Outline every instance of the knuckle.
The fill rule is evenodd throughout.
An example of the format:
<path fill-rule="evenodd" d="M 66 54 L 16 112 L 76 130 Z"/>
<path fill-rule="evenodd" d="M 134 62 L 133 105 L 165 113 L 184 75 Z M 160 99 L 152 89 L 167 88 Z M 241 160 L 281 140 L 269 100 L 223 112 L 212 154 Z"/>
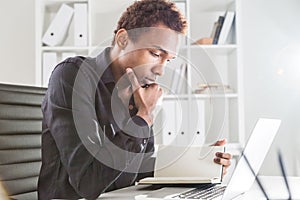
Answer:
<path fill-rule="evenodd" d="M 226 153 L 226 157 L 229 159 L 233 158 L 231 157 L 233 156 L 229 153 Z"/>
<path fill-rule="evenodd" d="M 227 168 L 229 165 L 230 167 L 231 163 L 229 160 L 225 160 L 224 162 L 224 166 L 225 164 Z"/>
<path fill-rule="evenodd" d="M 153 88 L 158 89 L 159 86 L 157 85 L 159 84 L 153 83 L 152 86 Z"/>

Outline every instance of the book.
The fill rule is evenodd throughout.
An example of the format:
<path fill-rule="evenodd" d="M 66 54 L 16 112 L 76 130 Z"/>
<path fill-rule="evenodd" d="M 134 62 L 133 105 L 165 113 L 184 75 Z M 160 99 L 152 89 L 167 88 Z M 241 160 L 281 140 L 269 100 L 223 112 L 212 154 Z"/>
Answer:
<path fill-rule="evenodd" d="M 198 94 L 212 94 L 210 95 L 217 94 L 223 94 L 232 93 L 235 91 L 229 86 L 231 85 L 225 85 L 221 83 L 211 83 L 209 84 L 200 84 L 193 92 L 193 93 Z"/>
<path fill-rule="evenodd" d="M 225 152 L 224 147 L 220 146 L 191 146 L 187 148 L 186 146 L 160 145 L 158 148 L 156 160 L 154 170 L 154 177 L 150 177 L 142 179 L 137 184 L 190 184 L 213 183 L 220 183 L 222 174 L 222 165 L 216 164 L 213 160 L 216 152 Z"/>
<path fill-rule="evenodd" d="M 221 30 L 218 41 L 217 40 L 217 44 L 225 44 L 227 38 L 233 23 L 234 18 L 235 14 L 233 11 L 227 11 L 225 15 L 225 17 L 222 28 L 221 29 Z"/>
<path fill-rule="evenodd" d="M 214 22 L 214 23 L 211 33 L 210 38 L 214 38 L 214 34 L 215 35 L 218 24 L 218 22 Z"/>
<path fill-rule="evenodd" d="M 224 21 L 225 17 L 223 16 L 219 16 L 217 23 L 217 25 L 215 33 L 213 39 L 213 44 L 218 44 L 218 41 L 219 37 Z"/>

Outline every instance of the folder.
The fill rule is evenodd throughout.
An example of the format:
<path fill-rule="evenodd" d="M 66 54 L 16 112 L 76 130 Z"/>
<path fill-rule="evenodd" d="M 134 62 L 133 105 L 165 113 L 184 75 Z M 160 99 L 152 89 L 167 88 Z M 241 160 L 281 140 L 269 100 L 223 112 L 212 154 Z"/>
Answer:
<path fill-rule="evenodd" d="M 180 73 L 178 83 L 176 90 L 176 94 L 180 94 L 180 93 L 182 90 L 182 86 L 185 85 L 187 85 L 182 83 L 187 82 L 186 78 L 185 74 L 186 76 L 186 71 L 187 65 L 184 63 L 182 63 L 180 67 Z"/>
<path fill-rule="evenodd" d="M 191 144 L 191 135 L 189 131 L 189 104 L 188 100 L 184 99 L 180 99 L 176 101 L 176 111 L 175 109 L 176 117 L 176 122 L 175 120 L 177 133 L 176 141 L 176 145 L 183 146 L 187 146 Z"/>
<path fill-rule="evenodd" d="M 180 78 L 181 67 L 177 67 L 173 72 L 172 82 L 171 84 L 171 88 L 170 90 L 171 94 L 176 94 L 177 92 L 178 83 Z"/>
<path fill-rule="evenodd" d="M 193 99 L 191 103 L 192 109 L 190 110 L 191 118 L 193 118 L 188 121 L 191 123 L 190 128 L 191 128 L 190 131 L 192 143 L 192 145 L 199 146 L 203 145 L 205 142 L 205 100 L 199 99 Z"/>
<path fill-rule="evenodd" d="M 221 29 L 220 36 L 219 34 L 218 44 L 225 44 L 227 38 L 230 30 L 232 26 L 235 13 L 232 11 L 227 11 L 225 15 L 225 17 L 222 28 Z"/>
<path fill-rule="evenodd" d="M 66 38 L 69 27 L 73 14 L 73 8 L 65 4 L 62 4 L 60 8 L 54 18 L 51 22 L 49 26 L 42 39 L 43 43 L 49 46 L 57 46 L 62 44 Z"/>
<path fill-rule="evenodd" d="M 57 63 L 57 54 L 54 52 L 44 52 L 43 55 L 43 64 L 42 68 L 43 76 L 42 78 L 43 86 L 46 87 L 48 86 L 49 79 L 53 70 Z"/>
<path fill-rule="evenodd" d="M 176 6 L 181 13 L 182 15 L 186 17 L 186 3 L 184 2 L 175 2 Z"/>
<path fill-rule="evenodd" d="M 187 14 L 186 9 L 186 3 L 184 2 L 175 2 L 176 6 L 181 13 L 184 17 L 187 17 L 186 12 Z M 182 38 L 184 39 L 183 42 L 184 45 L 187 45 L 188 39 L 187 37 Z"/>
<path fill-rule="evenodd" d="M 162 105 L 163 110 L 162 115 L 162 133 L 162 143 L 165 145 L 174 144 L 176 143 L 175 139 L 176 140 L 177 133 L 176 128 L 174 125 L 176 121 L 176 103 L 175 101 L 171 101 L 165 100 Z"/>
<path fill-rule="evenodd" d="M 88 30 L 87 23 L 88 19 L 87 14 L 87 4 L 85 3 L 75 3 L 74 6 L 74 45 L 77 46 L 87 46 L 87 28 Z"/>

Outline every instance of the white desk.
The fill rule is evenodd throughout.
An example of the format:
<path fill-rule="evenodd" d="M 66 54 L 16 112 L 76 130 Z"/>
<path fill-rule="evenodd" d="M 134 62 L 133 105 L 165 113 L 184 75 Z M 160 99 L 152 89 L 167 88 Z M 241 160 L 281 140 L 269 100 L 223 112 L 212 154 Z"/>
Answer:
<path fill-rule="evenodd" d="M 132 186 L 103 194 L 97 199 L 102 200 L 138 200 L 142 200 L 144 195 L 154 191 L 159 192 L 159 190 L 154 188 L 150 186 Z M 288 194 L 282 177 L 266 176 L 262 176 L 261 181 L 267 193 L 271 199 L 288 199 Z M 243 195 L 236 199 L 252 200 L 255 199 L 265 199 L 257 184 L 255 182 L 251 189 Z M 300 199 L 300 177 L 289 177 L 288 179 L 293 199 Z"/>
<path fill-rule="evenodd" d="M 270 199 L 288 199 L 288 192 L 286 187 L 284 181 L 283 177 L 266 176 L 262 176 L 261 179 L 262 184 L 267 194 Z M 260 190 L 258 184 L 255 182 L 249 191 L 242 196 L 244 200 L 263 199 L 265 199 L 263 194 Z M 300 177 L 288 177 L 288 180 L 293 199 L 300 199 Z"/>

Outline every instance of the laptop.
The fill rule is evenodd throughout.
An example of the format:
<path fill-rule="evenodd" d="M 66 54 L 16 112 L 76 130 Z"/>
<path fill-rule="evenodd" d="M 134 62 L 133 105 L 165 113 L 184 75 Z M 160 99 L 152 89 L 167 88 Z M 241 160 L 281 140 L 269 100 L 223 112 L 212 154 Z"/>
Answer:
<path fill-rule="evenodd" d="M 154 177 L 148 177 L 140 180 L 138 184 L 181 184 L 193 184 L 216 183 L 221 183 L 222 173 L 222 166 L 218 164 L 214 163 L 213 159 L 216 152 L 224 152 L 225 147 L 217 146 L 192 146 L 188 147 L 180 146 L 168 146 L 160 145 L 157 152 L 156 160 L 154 168 Z"/>
<path fill-rule="evenodd" d="M 174 200 L 177 199 L 211 199 L 224 200 L 233 199 L 241 195 L 250 189 L 256 178 L 256 176 L 259 170 L 281 124 L 281 120 L 277 119 L 272 119 L 260 118 L 257 122 L 247 143 L 247 144 L 242 153 L 230 180 L 227 185 L 223 184 L 203 184 L 198 187 L 166 187 L 149 193 L 145 199 L 149 200 L 164 199 Z"/>

